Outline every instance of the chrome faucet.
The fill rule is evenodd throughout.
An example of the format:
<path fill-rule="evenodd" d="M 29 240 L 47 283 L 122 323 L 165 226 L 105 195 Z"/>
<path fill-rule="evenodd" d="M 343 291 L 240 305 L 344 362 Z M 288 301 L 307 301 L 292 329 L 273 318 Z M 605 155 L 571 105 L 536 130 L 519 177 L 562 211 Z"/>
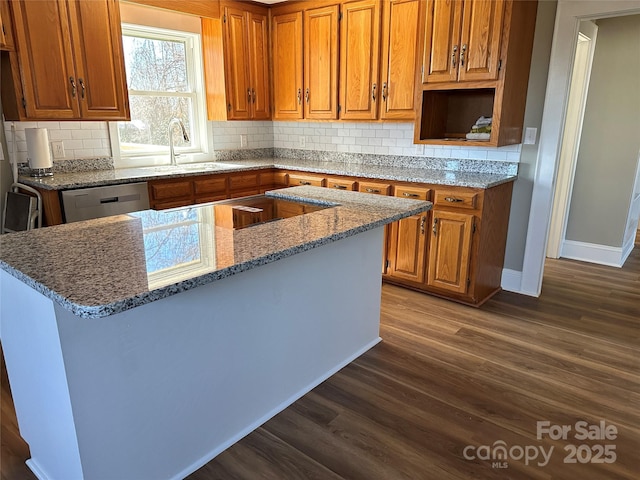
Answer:
<path fill-rule="evenodd" d="M 170 152 L 170 164 L 173 166 L 177 166 L 176 153 L 175 154 L 173 135 L 173 127 L 177 124 L 180 128 L 182 137 L 185 142 L 189 142 L 190 139 L 184 124 L 179 118 L 174 118 L 170 120 L 168 125 L 168 129 Z"/>

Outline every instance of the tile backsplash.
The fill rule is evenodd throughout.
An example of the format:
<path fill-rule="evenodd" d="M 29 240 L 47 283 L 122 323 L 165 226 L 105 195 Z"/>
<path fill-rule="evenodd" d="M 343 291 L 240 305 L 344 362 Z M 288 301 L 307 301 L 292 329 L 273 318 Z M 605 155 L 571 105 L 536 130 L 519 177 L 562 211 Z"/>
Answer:
<path fill-rule="evenodd" d="M 516 162 L 520 160 L 521 144 L 502 147 L 471 147 L 428 145 L 413 145 L 413 123 L 338 122 L 247 121 L 208 122 L 214 150 L 258 149 L 273 148 L 331 152 L 421 157 L 484 160 L 493 161 Z M 55 160 L 85 159 L 112 156 L 107 122 L 53 122 L 4 122 L 9 156 L 13 156 L 11 124 L 15 124 L 16 152 L 19 164 L 26 162 L 27 153 L 24 129 L 37 127 L 48 128 L 50 141 L 63 140 L 65 152 L 64 158 Z M 246 145 L 241 144 L 246 139 Z"/>

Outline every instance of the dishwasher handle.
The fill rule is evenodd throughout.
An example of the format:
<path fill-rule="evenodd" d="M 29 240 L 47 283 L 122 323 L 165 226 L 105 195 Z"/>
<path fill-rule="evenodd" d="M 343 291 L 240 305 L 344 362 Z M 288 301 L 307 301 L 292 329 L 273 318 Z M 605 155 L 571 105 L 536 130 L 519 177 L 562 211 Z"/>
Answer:
<path fill-rule="evenodd" d="M 115 203 L 116 203 L 119 201 L 119 197 L 114 197 L 102 198 L 98 201 L 100 201 L 100 204 Z"/>

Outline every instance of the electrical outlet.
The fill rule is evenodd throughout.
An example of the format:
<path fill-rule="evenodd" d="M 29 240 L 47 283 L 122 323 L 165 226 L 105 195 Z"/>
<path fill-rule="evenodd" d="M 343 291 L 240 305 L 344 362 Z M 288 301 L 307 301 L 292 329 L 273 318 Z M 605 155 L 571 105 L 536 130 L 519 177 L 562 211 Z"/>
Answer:
<path fill-rule="evenodd" d="M 65 153 L 63 141 L 52 141 L 51 143 L 53 158 L 58 159 L 63 158 L 65 157 Z"/>
<path fill-rule="evenodd" d="M 306 146 L 306 137 L 304 135 L 300 135 L 302 136 L 299 136 L 299 145 L 302 149 L 303 148 Z"/>
<path fill-rule="evenodd" d="M 240 145 L 242 148 L 246 148 L 248 145 L 248 136 L 245 134 L 241 134 L 240 137 Z"/>

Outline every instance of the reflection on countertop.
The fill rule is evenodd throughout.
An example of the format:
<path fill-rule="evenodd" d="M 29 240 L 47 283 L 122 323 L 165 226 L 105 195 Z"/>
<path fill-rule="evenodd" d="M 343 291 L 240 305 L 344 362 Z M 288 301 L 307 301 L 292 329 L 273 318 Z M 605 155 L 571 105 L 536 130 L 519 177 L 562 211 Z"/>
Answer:
<path fill-rule="evenodd" d="M 423 212 L 432 207 L 429 202 L 312 187 L 293 187 L 266 193 L 273 198 L 312 204 L 336 205 L 276 221 L 261 223 L 248 228 L 236 229 L 216 225 L 215 203 L 162 211 L 151 210 L 0 236 L 0 267 L 80 317 L 104 317 L 227 277 L 332 242 Z"/>

